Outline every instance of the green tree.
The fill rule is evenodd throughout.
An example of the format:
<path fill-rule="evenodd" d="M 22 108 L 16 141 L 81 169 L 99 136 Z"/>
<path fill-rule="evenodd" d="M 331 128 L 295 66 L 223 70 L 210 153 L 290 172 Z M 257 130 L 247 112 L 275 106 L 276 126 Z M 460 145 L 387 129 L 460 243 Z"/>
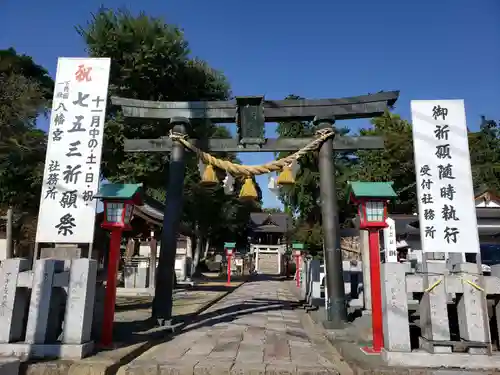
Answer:
<path fill-rule="evenodd" d="M 212 68 L 203 60 L 193 57 L 182 32 L 178 27 L 165 23 L 162 19 L 148 16 L 142 13 L 136 16 L 125 10 L 119 11 L 100 9 L 84 27 L 80 26 L 77 30 L 87 44 L 89 54 L 93 57 L 111 57 L 111 66 L 109 95 L 156 101 L 187 101 L 224 100 L 230 97 L 229 85 L 224 75 Z M 108 180 L 117 182 L 140 181 L 164 195 L 168 169 L 168 154 L 152 153 L 124 153 L 123 142 L 125 138 L 159 138 L 168 134 L 169 126 L 165 121 L 150 122 L 129 120 L 125 121 L 118 108 L 110 106 L 105 127 L 103 162 L 103 174 Z M 246 206 L 236 202 L 234 196 L 226 196 L 220 186 L 213 189 L 205 189 L 199 185 L 198 159 L 188 151 L 184 192 L 183 222 L 195 230 L 198 238 L 196 249 L 198 253 L 210 242 L 216 242 L 232 225 L 232 230 L 239 230 L 249 222 L 244 220 Z M 227 128 L 206 121 L 192 120 L 188 130 L 189 136 L 200 139 L 231 137 Z M 221 153 L 216 156 L 236 161 L 235 154 Z"/>
<path fill-rule="evenodd" d="M 413 148 L 412 127 L 408 121 L 401 119 L 399 115 L 387 112 L 382 116 L 372 119 L 373 128 L 361 130 L 360 135 L 382 136 L 385 141 L 385 149 L 375 151 L 357 151 L 358 162 L 353 171 L 353 178 L 360 180 L 373 181 L 393 181 L 398 197 L 391 207 L 391 211 L 408 213 L 417 212 L 418 206 L 416 191 L 416 183 Z M 497 123 L 482 116 L 479 131 L 468 133 L 471 165 L 474 188 L 486 187 L 496 191 L 500 191 L 500 128 Z"/>
<path fill-rule="evenodd" d="M 0 215 L 3 215 L 8 206 L 13 206 L 15 214 L 14 239 L 16 243 L 16 256 L 26 256 L 31 252 L 36 230 L 36 217 L 38 213 L 46 147 L 46 137 L 44 132 L 36 128 L 36 121 L 39 115 L 44 115 L 49 107 L 52 96 L 53 82 L 46 69 L 34 62 L 30 56 L 18 54 L 13 48 L 5 50 L 0 50 Z"/>
<path fill-rule="evenodd" d="M 190 57 L 191 52 L 182 32 L 178 27 L 165 23 L 162 19 L 148 16 L 142 13 L 136 16 L 125 10 L 100 9 L 85 26 L 78 26 L 77 30 L 87 44 L 88 53 L 92 57 L 111 57 L 109 96 L 119 96 L 147 100 L 183 101 L 196 100 L 215 100 L 228 98 L 230 94 L 228 84 L 224 76 L 210 67 L 202 60 Z M 125 138 L 159 138 L 168 134 L 169 126 L 163 121 L 150 122 L 146 121 L 125 121 L 118 108 L 109 106 L 105 130 L 103 161 L 103 175 L 112 182 L 140 181 L 153 188 L 164 188 L 168 165 L 168 155 L 160 153 L 124 153 L 123 142 Z M 215 125 L 205 121 L 193 122 L 188 130 L 190 135 L 200 138 L 211 136 L 218 129 Z M 186 186 L 190 186 L 190 178 L 197 173 L 197 161 L 193 155 L 188 153 Z"/>
<path fill-rule="evenodd" d="M 136 16 L 125 10 L 114 11 L 101 8 L 84 27 L 80 26 L 76 28 L 87 45 L 88 52 L 91 57 L 110 57 L 112 62 L 110 75 L 109 96 L 119 96 L 144 100 L 183 101 L 214 100 L 226 99 L 230 96 L 229 85 L 222 74 L 209 67 L 207 63 L 197 58 L 191 58 L 191 52 L 182 32 L 178 27 L 165 23 L 162 19 L 148 16 L 142 13 Z M 123 149 L 123 140 L 127 138 L 158 138 L 167 135 L 169 130 L 168 123 L 163 122 L 131 121 L 125 122 L 118 108 L 110 107 L 105 128 L 103 175 L 111 181 L 126 181 L 133 180 L 142 181 L 151 187 L 160 187 L 164 185 L 168 155 L 157 153 L 125 153 Z M 213 135 L 217 126 L 205 121 L 193 121 L 188 131 L 191 136 L 202 138 Z M 197 168 L 197 161 L 191 154 L 188 158 L 188 168 L 191 172 Z"/>
<path fill-rule="evenodd" d="M 280 199 L 283 203 L 286 211 L 292 213 L 297 217 L 295 225 L 294 239 L 306 244 L 308 249 L 313 252 L 321 252 L 322 247 L 321 208 L 319 204 L 320 195 L 319 184 L 318 152 L 313 152 L 299 160 L 300 169 L 296 177 L 296 183 L 292 186 L 281 188 Z M 336 185 L 341 217 L 341 223 L 347 218 L 346 214 L 348 209 L 345 200 L 345 185 L 350 175 L 350 170 L 354 161 L 350 152 L 336 152 L 334 158 L 336 169 Z M 316 129 L 312 122 L 289 121 L 279 123 L 277 129 L 278 137 L 293 138 L 313 137 Z M 348 128 L 336 128 L 335 131 L 341 136 L 350 133 Z M 298 100 L 303 99 L 296 95 L 289 95 L 286 100 Z M 290 152 L 277 154 L 279 158 L 287 156 Z"/>
<path fill-rule="evenodd" d="M 366 136 L 380 136 L 384 138 L 384 149 L 380 150 L 363 150 L 356 152 L 357 162 L 353 169 L 351 178 L 355 180 L 372 181 L 393 181 L 395 191 L 398 192 L 398 197 L 390 211 L 409 212 L 416 212 L 417 204 L 416 196 L 415 177 L 412 130 L 411 125 L 408 121 L 401 119 L 399 115 L 386 111 L 382 116 L 371 119 L 372 128 L 368 129 L 362 129 L 359 135 Z"/>
<path fill-rule="evenodd" d="M 53 82 L 46 69 L 34 62 L 30 56 L 17 54 L 13 48 L 6 50 L 0 50 L 0 206 L 13 206 L 18 209 L 36 215 L 38 211 L 46 147 L 46 138 L 44 132 L 36 128 L 36 120 L 39 115 L 45 114 L 50 105 L 53 89 Z"/>
<path fill-rule="evenodd" d="M 184 222 L 194 226 L 197 233 L 193 266 L 196 267 L 210 246 L 221 247 L 224 242 L 231 241 L 241 244 L 246 240 L 250 216 L 250 212 L 260 210 L 262 195 L 259 185 L 254 181 L 258 195 L 257 201 L 244 202 L 239 199 L 239 194 L 242 184 L 241 180 L 235 181 L 233 194 L 228 195 L 224 192 L 223 183 L 225 176 L 224 171 L 216 170 L 220 181 L 216 186 L 207 188 L 200 184 L 200 175 L 196 170 L 191 177 L 185 180 L 186 185 L 185 194 L 190 196 L 186 201 L 183 218 Z M 237 163 L 241 163 L 234 154 L 220 152 L 217 156 Z M 227 138 L 231 136 L 226 128 L 220 127 L 216 137 Z"/>
<path fill-rule="evenodd" d="M 488 188 L 500 193 L 500 127 L 499 123 L 492 120 L 487 120 L 485 116 L 481 116 L 481 121 L 480 128 L 478 132 L 469 133 L 469 142 L 474 188 Z"/>

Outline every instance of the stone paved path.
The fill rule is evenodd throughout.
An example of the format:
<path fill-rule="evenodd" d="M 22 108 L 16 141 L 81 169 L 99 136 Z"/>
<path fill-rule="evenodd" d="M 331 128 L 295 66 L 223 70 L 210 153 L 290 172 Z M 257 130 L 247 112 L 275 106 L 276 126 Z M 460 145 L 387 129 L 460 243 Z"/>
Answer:
<path fill-rule="evenodd" d="M 345 374 L 346 365 L 332 353 L 333 347 L 328 347 L 304 324 L 304 313 L 290 289 L 288 281 L 271 280 L 247 282 L 198 317 L 196 321 L 170 340 L 151 349 L 129 364 L 128 371 L 133 375 L 136 368 L 138 374 L 212 374 L 216 375 L 229 374 L 291 374 L 295 375 L 316 374 Z"/>
<path fill-rule="evenodd" d="M 162 330 L 152 326 L 150 319 L 151 313 L 152 297 L 144 296 L 138 297 L 118 297 L 114 321 L 114 341 L 126 343 L 132 340 L 148 340 L 148 335 Z M 226 292 L 222 291 L 202 291 L 188 290 L 186 291 L 176 291 L 173 297 L 173 315 L 178 319 L 195 313 L 212 301 L 218 298 Z"/>

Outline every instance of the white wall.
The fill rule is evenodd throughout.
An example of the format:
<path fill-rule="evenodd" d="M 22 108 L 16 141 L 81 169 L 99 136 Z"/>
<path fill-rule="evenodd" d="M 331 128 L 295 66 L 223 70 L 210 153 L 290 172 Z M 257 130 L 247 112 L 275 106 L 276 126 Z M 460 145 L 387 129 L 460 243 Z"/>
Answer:
<path fill-rule="evenodd" d="M 0 239 L 0 261 L 6 259 L 7 245 L 7 240 L 5 239 Z"/>

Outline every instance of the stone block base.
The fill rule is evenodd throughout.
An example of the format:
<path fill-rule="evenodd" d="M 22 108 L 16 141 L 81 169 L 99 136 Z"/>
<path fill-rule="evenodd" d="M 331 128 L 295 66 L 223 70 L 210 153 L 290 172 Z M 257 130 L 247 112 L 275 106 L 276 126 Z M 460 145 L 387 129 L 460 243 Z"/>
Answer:
<path fill-rule="evenodd" d="M 419 347 L 425 351 L 428 352 L 432 354 L 443 354 L 447 353 L 448 354 L 452 353 L 452 346 L 448 345 L 437 345 L 437 344 L 426 339 L 422 337 L 419 337 Z"/>
<path fill-rule="evenodd" d="M 0 356 L 17 358 L 24 360 L 31 358 L 69 359 L 73 360 L 77 359 L 81 359 L 88 356 L 93 353 L 94 345 L 93 341 L 82 344 L 38 344 L 16 343 L 0 343 Z"/>
<path fill-rule="evenodd" d="M 16 358 L 0 358 L 0 374 L 11 375 L 15 375 L 19 374 L 19 372 L 20 360 Z"/>
<path fill-rule="evenodd" d="M 495 369 L 500 368 L 500 355 L 473 355 L 466 353 L 437 353 L 431 354 L 424 351 L 414 351 L 410 353 L 406 352 L 389 352 L 384 350 L 381 356 L 382 360 L 389 366 L 404 367 L 416 367 L 435 368 L 455 368 L 472 370 L 487 369 Z"/>

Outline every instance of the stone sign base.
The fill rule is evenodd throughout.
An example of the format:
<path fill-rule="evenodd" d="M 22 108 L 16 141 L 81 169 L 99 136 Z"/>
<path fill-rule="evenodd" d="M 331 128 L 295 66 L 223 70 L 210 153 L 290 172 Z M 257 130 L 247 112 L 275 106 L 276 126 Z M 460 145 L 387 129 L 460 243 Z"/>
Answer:
<path fill-rule="evenodd" d="M 62 358 L 72 360 L 81 359 L 90 355 L 94 349 L 94 342 L 88 342 L 83 344 L 39 344 L 17 343 L 0 343 L 0 356 L 9 357 L 15 357 L 22 360 L 40 358 Z M 2 362 L 0 362 L 0 369 L 2 369 Z M 4 373 L 0 371 L 0 375 Z"/>
<path fill-rule="evenodd" d="M 385 364 L 392 367 L 421 367 L 425 364 L 425 368 L 457 368 L 471 370 L 492 369 L 496 369 L 500 368 L 500 355 L 492 355 L 492 356 L 477 354 L 473 355 L 466 353 L 436 353 L 432 354 L 424 351 L 402 352 L 391 352 L 383 350 L 381 357 Z"/>
<path fill-rule="evenodd" d="M 29 269 L 30 261 L 26 259 L 14 258 L 3 261 L 0 270 L 1 299 L 0 310 L 0 356 L 28 358 L 46 358 L 79 359 L 91 353 L 94 347 L 91 338 L 96 288 L 97 264 L 95 260 L 83 258 L 70 260 L 68 269 L 65 260 L 51 259 L 39 259 L 35 261 L 33 269 Z"/>

